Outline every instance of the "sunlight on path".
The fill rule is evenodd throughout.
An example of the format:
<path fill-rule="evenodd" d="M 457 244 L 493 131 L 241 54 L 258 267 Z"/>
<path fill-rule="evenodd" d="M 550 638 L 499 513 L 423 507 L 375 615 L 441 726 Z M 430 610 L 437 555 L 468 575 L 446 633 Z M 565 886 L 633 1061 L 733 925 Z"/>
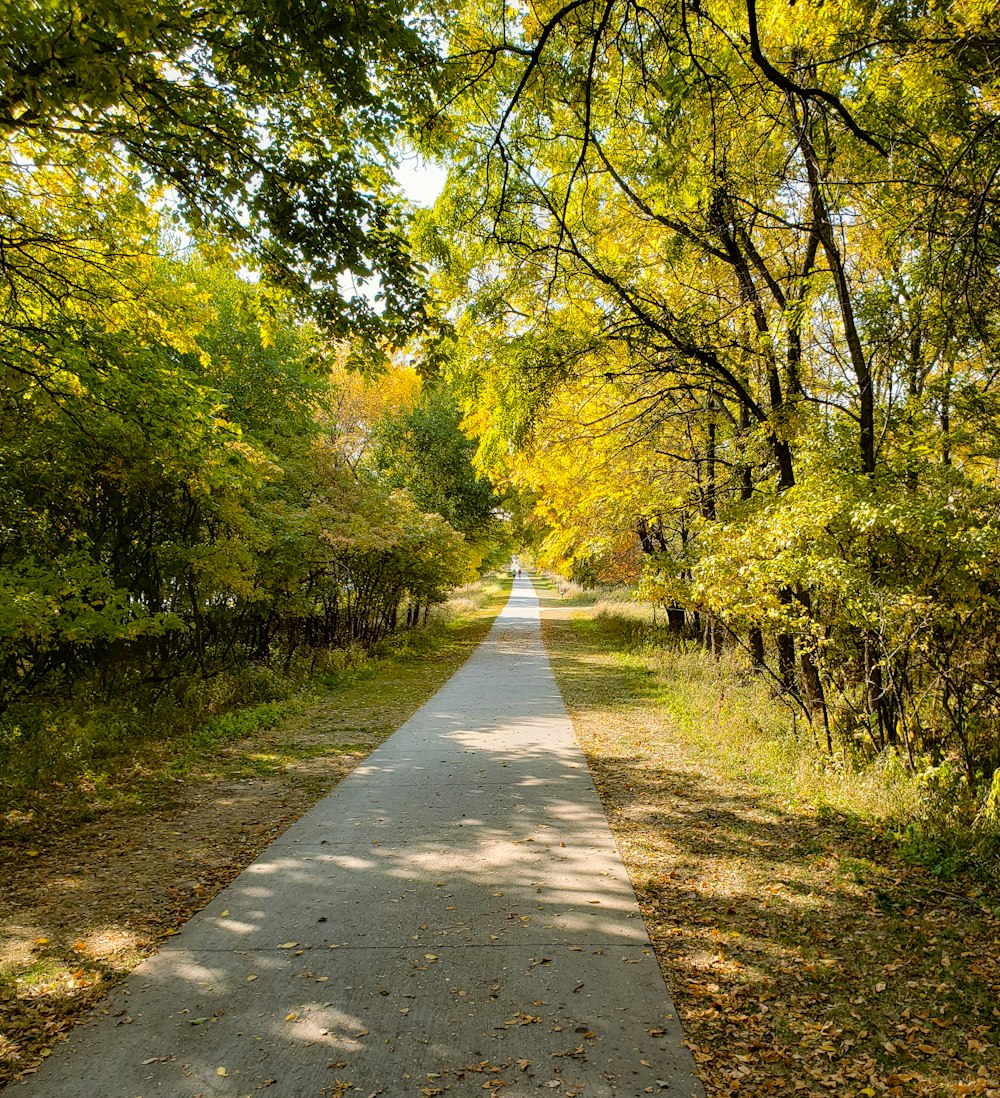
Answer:
<path fill-rule="evenodd" d="M 31 1098 L 242 1097 L 262 1092 L 273 1098 L 468 1095 L 658 1096 L 693 1098 L 701 1094 L 629 884 L 542 647 L 535 591 L 523 577 L 485 641 L 452 680 L 326 798 L 293 826 L 123 985 L 26 1086 L 8 1090 Z"/>

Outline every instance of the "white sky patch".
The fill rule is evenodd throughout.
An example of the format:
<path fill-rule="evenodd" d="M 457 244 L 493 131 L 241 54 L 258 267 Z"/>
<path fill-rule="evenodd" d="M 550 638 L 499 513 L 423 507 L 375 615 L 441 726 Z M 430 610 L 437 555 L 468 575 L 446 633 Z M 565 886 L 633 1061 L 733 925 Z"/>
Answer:
<path fill-rule="evenodd" d="M 407 199 L 416 205 L 423 207 L 431 207 L 444 188 L 447 173 L 444 168 L 413 153 L 401 157 L 395 175 Z"/>

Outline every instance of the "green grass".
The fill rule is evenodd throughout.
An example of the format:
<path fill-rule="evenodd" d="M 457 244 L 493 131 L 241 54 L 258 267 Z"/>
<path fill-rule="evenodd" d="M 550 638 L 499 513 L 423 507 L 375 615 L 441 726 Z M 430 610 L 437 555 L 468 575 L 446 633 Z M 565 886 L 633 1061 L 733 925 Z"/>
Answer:
<path fill-rule="evenodd" d="M 323 653 L 310 674 L 300 669 L 284 676 L 269 668 L 249 668 L 231 675 L 176 683 L 169 697 L 87 698 L 38 699 L 7 714 L 0 751 L 0 838 L 12 839 L 89 821 L 107 812 L 141 813 L 147 803 L 169 801 L 179 782 L 197 779 L 230 780 L 272 774 L 322 755 L 329 745 L 301 731 L 310 724 L 335 730 L 339 754 L 366 753 L 437 689 L 478 643 L 510 590 L 510 578 L 491 577 L 456 592 L 449 602 L 435 609 L 427 626 L 401 633 L 368 655 L 356 649 Z M 366 734 L 345 746 L 340 723 L 362 713 L 353 725 Z M 254 749 L 239 746 L 254 739 Z"/>
<path fill-rule="evenodd" d="M 983 815 L 983 792 L 970 790 L 953 766 L 916 774 L 902 757 L 888 750 L 872 760 L 845 749 L 830 755 L 824 748 L 824 733 L 777 697 L 766 678 L 752 675 L 742 654 L 730 651 L 713 660 L 700 644 L 674 639 L 655 618 L 651 609 L 601 592 L 590 599 L 571 589 L 562 599 L 552 583 L 545 590 L 546 601 L 571 615 L 566 625 L 575 637 L 575 644 L 612 661 L 617 671 L 613 687 L 582 660 L 562 661 L 561 678 L 583 705 L 599 702 L 611 689 L 648 709 L 648 724 L 682 745 L 687 753 L 726 778 L 765 792 L 780 808 L 804 810 L 892 841 L 904 857 L 946 879 L 969 874 L 985 885 L 1000 879 L 1000 822 Z"/>

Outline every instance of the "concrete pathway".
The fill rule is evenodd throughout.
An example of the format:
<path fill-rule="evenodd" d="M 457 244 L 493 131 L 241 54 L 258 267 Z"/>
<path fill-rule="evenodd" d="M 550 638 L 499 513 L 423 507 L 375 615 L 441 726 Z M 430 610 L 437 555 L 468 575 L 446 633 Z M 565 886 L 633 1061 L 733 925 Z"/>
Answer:
<path fill-rule="evenodd" d="M 541 644 L 537 598 L 528 579 L 520 579 L 487 639 L 446 686 L 316 807 L 293 826 L 123 984 L 24 1085 L 5 1092 L 32 1098 L 245 1098 L 345 1098 L 498 1095 L 641 1096 L 696 1098 L 701 1093 L 627 877 Z"/>

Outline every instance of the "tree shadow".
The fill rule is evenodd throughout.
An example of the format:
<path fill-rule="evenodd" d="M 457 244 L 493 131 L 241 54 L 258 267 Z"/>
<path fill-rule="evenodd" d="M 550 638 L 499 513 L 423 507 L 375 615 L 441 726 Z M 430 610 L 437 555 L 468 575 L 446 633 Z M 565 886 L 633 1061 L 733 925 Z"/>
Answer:
<path fill-rule="evenodd" d="M 873 1081 L 889 1094 L 909 1078 L 926 1080 L 914 1093 L 952 1092 L 956 1086 L 979 1086 L 977 1072 L 988 1062 L 992 1079 L 1000 1069 L 996 1046 L 986 1049 L 979 1034 L 993 1031 L 1000 974 L 995 923 L 957 897 L 931 893 L 926 880 L 901 865 L 878 839 L 841 818 L 785 809 L 761 787 L 720 778 L 686 758 L 682 742 L 672 751 L 651 747 L 642 714 L 656 704 L 658 689 L 653 676 L 601 648 L 602 636 L 575 635 L 562 620 L 552 659 L 562 686 L 580 720 L 580 730 L 613 829 L 624 854 L 667 982 L 677 1003 L 701 1073 L 715 1093 L 773 1093 L 791 1085 L 810 1093 L 855 1093 L 853 1080 Z M 603 715 L 616 706 L 626 707 L 623 722 L 634 721 L 631 734 L 610 727 Z"/>

